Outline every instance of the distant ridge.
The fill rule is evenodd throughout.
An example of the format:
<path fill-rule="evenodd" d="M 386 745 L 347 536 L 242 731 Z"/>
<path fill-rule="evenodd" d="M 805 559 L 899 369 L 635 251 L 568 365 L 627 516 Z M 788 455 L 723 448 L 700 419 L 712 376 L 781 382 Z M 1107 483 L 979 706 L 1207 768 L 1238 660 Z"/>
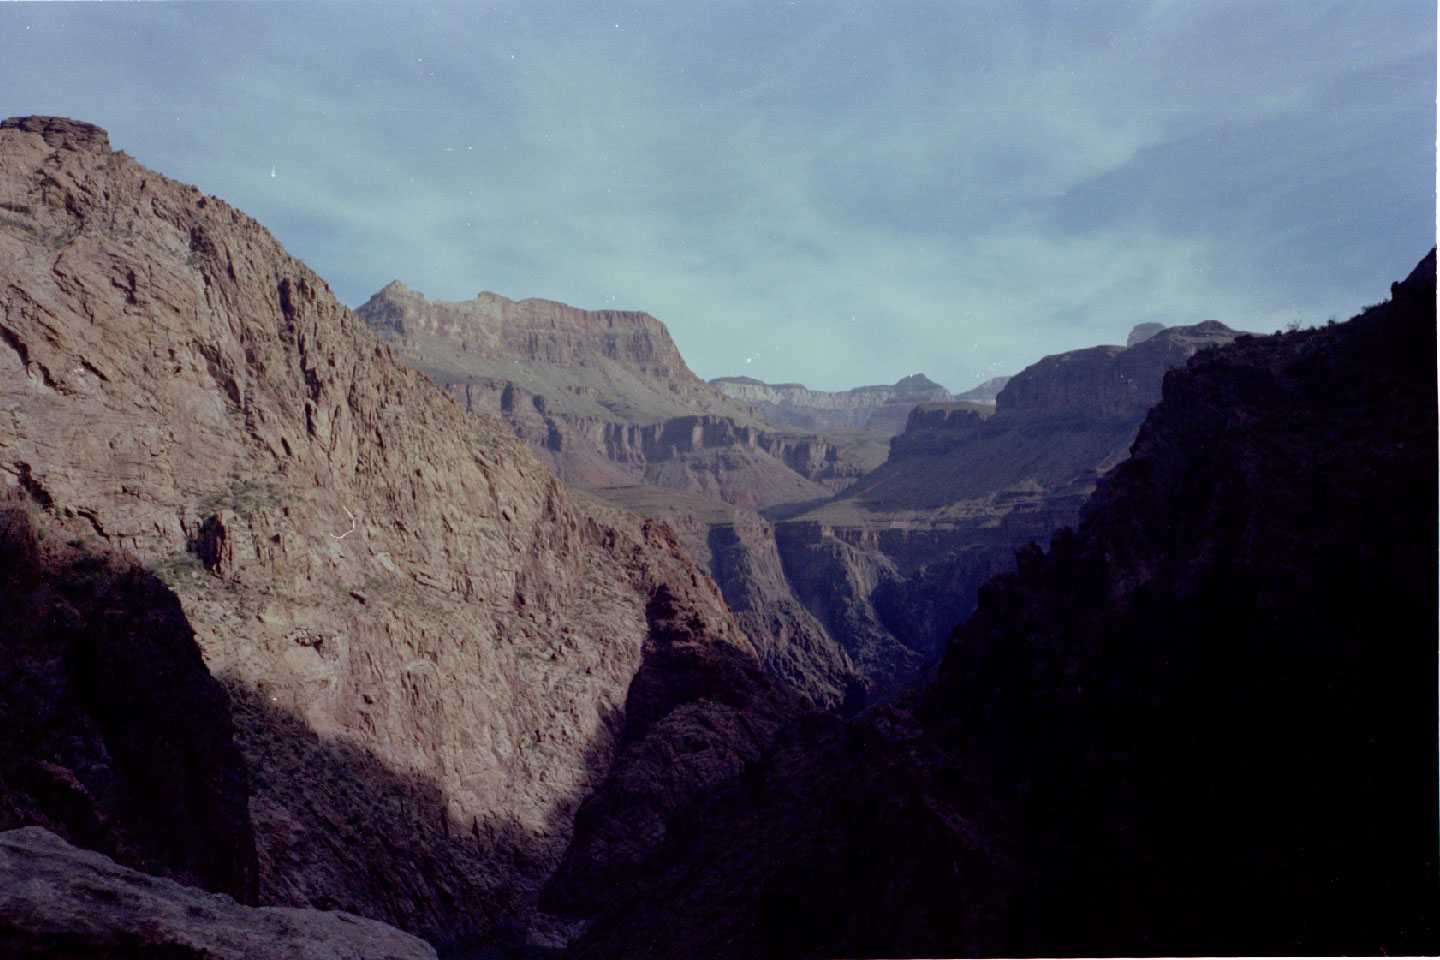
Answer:
<path fill-rule="evenodd" d="M 746 376 L 713 378 L 709 383 L 731 397 L 755 407 L 765 418 L 777 423 L 808 430 L 868 430 L 892 435 L 902 430 L 911 409 L 921 403 L 950 401 L 952 397 L 948 390 L 919 372 L 903 378 L 892 385 L 867 385 L 844 391 L 813 391 L 798 383 L 770 384 Z"/>

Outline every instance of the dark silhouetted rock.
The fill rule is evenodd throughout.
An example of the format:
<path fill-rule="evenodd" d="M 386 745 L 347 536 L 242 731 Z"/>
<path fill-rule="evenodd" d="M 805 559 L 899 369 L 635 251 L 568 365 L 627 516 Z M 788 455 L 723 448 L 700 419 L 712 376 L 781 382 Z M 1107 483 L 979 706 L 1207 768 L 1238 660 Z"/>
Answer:
<path fill-rule="evenodd" d="M 1339 326 L 1240 341 L 1196 356 L 1165 378 L 1163 401 L 1148 415 L 1129 459 L 1108 475 L 1088 504 L 1078 530 L 1058 530 L 1047 553 L 1032 545 L 1018 553 L 1018 570 L 987 583 L 977 613 L 956 632 L 935 682 L 904 701 L 869 712 L 850 724 L 808 716 L 784 729 L 770 752 L 721 789 L 676 815 L 636 894 L 607 907 L 572 951 L 576 957 L 1428 954 L 1437 952 L 1435 738 L 1437 443 L 1434 252 L 1386 302 Z"/>
<path fill-rule="evenodd" d="M 128 869 L 97 853 L 76 849 L 42 828 L 30 827 L 0 834 L 0 951 L 7 957 L 44 957 L 53 960 L 135 960 L 139 958 L 202 960 L 434 960 L 436 952 L 428 943 L 383 924 L 345 913 L 278 907 L 253 908 L 236 903 L 234 899 Z"/>
<path fill-rule="evenodd" d="M 0 830 L 35 823 L 132 866 L 254 903 L 257 893 L 257 861 L 249 814 L 246 769 L 234 742 L 228 697 L 207 670 L 177 597 L 132 558 L 83 539 L 90 525 L 80 517 L 51 517 L 47 529 L 28 495 L 13 487 L 0 501 L 0 697 Z"/>

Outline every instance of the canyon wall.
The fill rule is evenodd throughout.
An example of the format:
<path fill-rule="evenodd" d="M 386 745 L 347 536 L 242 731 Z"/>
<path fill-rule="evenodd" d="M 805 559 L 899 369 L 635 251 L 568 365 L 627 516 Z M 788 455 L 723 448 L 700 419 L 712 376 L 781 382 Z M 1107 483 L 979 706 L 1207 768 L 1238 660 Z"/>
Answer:
<path fill-rule="evenodd" d="M 776 544 L 794 594 L 880 690 L 894 692 L 912 681 L 940 654 L 952 627 L 972 612 L 979 587 L 989 577 L 1012 567 L 1016 550 L 1033 540 L 1046 540 L 1054 528 L 1073 524 L 1099 476 L 1124 457 L 1149 406 L 1158 400 L 1164 375 L 1196 352 L 1229 342 L 1239 335 L 1218 322 L 1172 328 L 1132 347 L 1103 346 L 1046 357 L 1010 379 L 999 393 L 993 415 L 975 402 L 926 403 L 913 408 L 904 431 L 891 440 L 888 460 L 837 497 L 776 525 Z"/>
<path fill-rule="evenodd" d="M 209 672 L 225 686 L 246 769 L 261 903 L 344 909 L 435 938 L 481 938 L 519 929 L 545 943 L 565 936 L 535 911 L 535 898 L 571 840 L 574 813 L 621 754 L 633 684 L 654 658 L 665 659 L 666 709 L 706 702 L 711 662 L 756 661 L 715 586 L 695 568 L 667 528 L 573 496 L 500 421 L 469 414 L 404 363 L 256 222 L 218 200 L 156 174 L 109 147 L 104 130 L 67 120 L 22 117 L 0 126 L 0 470 L 46 526 L 64 521 L 103 551 L 128 551 L 172 592 Z M 672 751 L 707 750 L 728 731 L 688 731 Z M 653 363 L 665 367 L 664 343 L 650 342 Z M 786 695 L 769 686 L 753 695 L 779 699 Z"/>

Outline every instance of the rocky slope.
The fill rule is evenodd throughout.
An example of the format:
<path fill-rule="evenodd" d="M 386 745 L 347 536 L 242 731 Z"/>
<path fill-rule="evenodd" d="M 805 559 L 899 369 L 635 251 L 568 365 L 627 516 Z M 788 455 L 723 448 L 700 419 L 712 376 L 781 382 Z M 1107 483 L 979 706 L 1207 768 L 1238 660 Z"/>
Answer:
<path fill-rule="evenodd" d="M 1193 327 L 1174 327 L 1134 347 L 1103 346 L 1046 357 L 1008 380 L 993 409 L 970 401 L 915 406 L 903 432 L 891 440 L 889 459 L 836 498 L 776 526 L 777 547 L 794 594 L 853 659 L 863 675 L 882 690 L 895 690 L 914 680 L 941 651 L 952 626 L 973 611 L 977 589 L 987 578 L 1012 566 L 1015 549 L 1073 521 L 1099 476 L 1123 457 L 1149 406 L 1158 399 L 1164 373 L 1201 349 L 1227 343 L 1238 335 L 1213 321 Z"/>
<path fill-rule="evenodd" d="M 728 377 L 712 379 L 709 383 L 730 397 L 753 406 L 769 421 L 806 430 L 873 431 L 889 435 L 901 431 L 911 408 L 920 403 L 950 401 L 950 392 L 921 374 L 913 374 L 892 385 L 863 386 L 846 391 L 813 391 L 800 384 L 769 384 L 747 377 Z"/>
<path fill-rule="evenodd" d="M 573 951 L 577 957 L 1349 954 L 1433 954 L 1439 946 L 1434 775 L 1437 429 L 1434 362 L 1435 270 L 1433 251 L 1387 301 L 1343 325 L 1241 341 L 1197 356 L 1165 378 L 1163 401 L 1148 415 L 1130 457 L 1101 483 L 1076 530 L 1057 531 L 1049 551 L 1023 550 L 1017 570 L 988 583 L 976 614 L 955 633 L 936 681 L 904 702 L 872 711 L 849 725 L 809 718 L 789 726 L 760 762 L 679 814 L 637 892 L 608 908 Z"/>
<path fill-rule="evenodd" d="M 191 187 L 171 181 L 110 150 L 103 130 L 71 121 L 26 117 L 0 126 L 0 468 L 48 519 L 79 518 L 92 542 L 131 552 L 172 588 L 210 672 L 229 689 L 238 744 L 248 768 L 261 903 L 344 909 L 436 938 L 481 938 L 539 923 L 533 901 L 570 842 L 574 813 L 627 745 L 627 708 L 635 678 L 662 656 L 675 710 L 707 701 L 711 660 L 755 658 L 713 584 L 696 570 L 668 530 L 574 498 L 500 422 L 468 413 L 403 363 L 253 220 Z M 705 728 L 670 747 L 680 753 L 714 750 L 730 731 Z M 785 694 L 769 686 L 752 692 L 783 715 Z"/>
<path fill-rule="evenodd" d="M 31 827 L 0 833 L 0 949 L 8 957 L 45 957 L 57 960 L 119 960 L 138 957 L 205 958 L 209 960 L 434 960 L 436 952 L 427 942 L 380 923 L 344 913 L 276 907 L 256 908 L 241 905 L 230 899 L 122 867 L 102 855 L 72 847 L 40 827 Z"/>

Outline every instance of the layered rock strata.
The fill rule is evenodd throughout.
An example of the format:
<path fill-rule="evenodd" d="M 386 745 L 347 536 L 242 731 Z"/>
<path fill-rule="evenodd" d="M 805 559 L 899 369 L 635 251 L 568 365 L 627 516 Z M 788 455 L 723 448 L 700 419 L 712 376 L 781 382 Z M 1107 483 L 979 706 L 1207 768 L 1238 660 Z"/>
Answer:
<path fill-rule="evenodd" d="M 831 709 L 861 703 L 866 683 L 849 659 L 790 592 L 776 557 L 770 526 L 755 512 L 789 504 L 796 510 L 829 498 L 883 460 L 883 444 L 874 437 L 849 437 L 844 443 L 781 429 L 755 418 L 753 408 L 736 402 L 695 377 L 684 364 L 662 323 L 643 313 L 581 310 L 544 300 L 509 301 L 488 293 L 461 304 L 430 300 L 393 282 L 359 309 L 359 315 L 408 362 L 446 388 L 467 410 L 499 416 L 567 481 L 612 504 L 672 523 L 693 555 L 720 583 L 767 668 L 813 702 Z M 740 549 L 711 551 L 711 522 L 722 526 L 713 534 Z"/>
<path fill-rule="evenodd" d="M 960 401 L 919 405 L 912 410 L 905 431 L 891 440 L 889 459 L 836 498 L 776 526 L 776 543 L 793 593 L 879 689 L 894 691 L 913 681 L 940 653 L 952 626 L 972 611 L 980 584 L 1012 566 L 1015 549 L 1073 522 L 1099 476 L 1123 458 L 1149 406 L 1158 400 L 1164 375 L 1196 352 L 1232 341 L 1238 334 L 1221 324 L 1209 322 L 1192 327 L 1173 327 L 1133 347 L 1103 346 L 1047 357 L 1014 376 L 999 393 L 993 414 L 982 404 Z"/>
<path fill-rule="evenodd" d="M 728 377 L 712 379 L 710 384 L 732 398 L 754 406 L 761 415 L 772 422 L 806 430 L 872 431 L 890 435 L 902 430 L 910 410 L 918 403 L 945 402 L 953 399 L 948 390 L 921 374 L 913 374 L 892 385 L 863 386 L 846 391 L 815 391 L 798 384 L 769 384 L 747 377 Z"/>
<path fill-rule="evenodd" d="M 470 411 L 488 413 L 503 419 L 568 481 L 598 485 L 641 483 L 702 494 L 735 504 L 750 506 L 825 498 L 875 464 L 863 455 L 818 436 L 784 431 L 757 418 L 754 407 L 737 402 L 697 378 L 684 363 L 663 324 L 647 314 L 627 311 L 587 311 L 543 299 L 512 301 L 487 292 L 465 302 L 432 301 L 394 281 L 357 309 L 359 316 L 405 360 L 446 388 Z"/>

